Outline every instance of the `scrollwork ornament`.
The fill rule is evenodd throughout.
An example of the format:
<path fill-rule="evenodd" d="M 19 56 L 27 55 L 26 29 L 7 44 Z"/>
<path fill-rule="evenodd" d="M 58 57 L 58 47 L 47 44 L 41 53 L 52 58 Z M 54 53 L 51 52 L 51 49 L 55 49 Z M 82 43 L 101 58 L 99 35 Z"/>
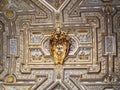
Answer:
<path fill-rule="evenodd" d="M 51 37 L 50 38 L 50 49 L 51 55 L 52 55 L 54 59 L 54 63 L 57 64 L 63 64 L 65 58 L 68 54 L 70 46 L 70 38 L 65 32 L 61 31 L 59 27 L 58 27 Z"/>

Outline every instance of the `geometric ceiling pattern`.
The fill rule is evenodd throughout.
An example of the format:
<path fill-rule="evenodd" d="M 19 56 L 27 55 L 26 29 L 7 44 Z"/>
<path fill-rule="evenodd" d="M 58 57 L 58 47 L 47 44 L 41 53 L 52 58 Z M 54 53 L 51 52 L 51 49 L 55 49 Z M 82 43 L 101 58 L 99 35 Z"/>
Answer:
<path fill-rule="evenodd" d="M 0 65 L 0 90 L 120 90 L 120 0 L 2 0 L 0 4 Z M 68 54 L 65 58 L 62 64 L 55 64 L 50 52 L 51 49 L 49 44 L 51 35 L 56 35 L 55 33 L 56 27 L 60 27 L 61 30 L 70 37 L 70 43 L 71 43 Z"/>

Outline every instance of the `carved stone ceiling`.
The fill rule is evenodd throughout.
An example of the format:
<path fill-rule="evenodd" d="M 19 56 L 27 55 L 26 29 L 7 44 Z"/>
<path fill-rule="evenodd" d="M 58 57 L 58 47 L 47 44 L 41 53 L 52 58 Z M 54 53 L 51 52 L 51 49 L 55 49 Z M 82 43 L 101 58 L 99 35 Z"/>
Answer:
<path fill-rule="evenodd" d="M 0 90 L 120 90 L 120 0 L 1 0 L 0 3 Z M 54 60 L 50 53 L 50 44 L 49 46 L 50 36 L 53 34 L 58 26 L 62 31 L 67 33 L 70 37 L 71 43 L 69 53 L 65 59 L 63 64 L 59 64 L 55 65 Z"/>

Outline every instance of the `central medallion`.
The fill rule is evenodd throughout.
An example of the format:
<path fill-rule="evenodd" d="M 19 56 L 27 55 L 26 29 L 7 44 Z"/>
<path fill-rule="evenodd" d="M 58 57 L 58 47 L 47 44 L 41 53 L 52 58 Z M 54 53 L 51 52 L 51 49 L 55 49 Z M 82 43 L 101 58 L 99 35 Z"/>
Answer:
<path fill-rule="evenodd" d="M 54 59 L 54 63 L 57 64 L 63 64 L 64 62 L 65 57 L 67 56 L 70 48 L 70 36 L 66 35 L 68 34 L 60 30 L 59 26 L 51 36 L 50 39 L 50 52 Z"/>

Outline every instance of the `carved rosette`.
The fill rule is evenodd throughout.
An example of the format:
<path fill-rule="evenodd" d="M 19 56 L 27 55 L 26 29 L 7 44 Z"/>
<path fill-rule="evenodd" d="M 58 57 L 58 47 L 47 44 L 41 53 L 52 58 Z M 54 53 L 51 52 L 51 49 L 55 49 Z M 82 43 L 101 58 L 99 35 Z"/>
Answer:
<path fill-rule="evenodd" d="M 52 34 L 54 35 L 51 35 L 50 40 L 50 47 L 51 55 L 52 55 L 54 59 L 54 63 L 57 64 L 63 64 L 65 58 L 68 54 L 70 45 L 70 38 L 65 32 L 61 31 L 60 32 L 60 28 L 56 28 L 58 29 Z"/>

